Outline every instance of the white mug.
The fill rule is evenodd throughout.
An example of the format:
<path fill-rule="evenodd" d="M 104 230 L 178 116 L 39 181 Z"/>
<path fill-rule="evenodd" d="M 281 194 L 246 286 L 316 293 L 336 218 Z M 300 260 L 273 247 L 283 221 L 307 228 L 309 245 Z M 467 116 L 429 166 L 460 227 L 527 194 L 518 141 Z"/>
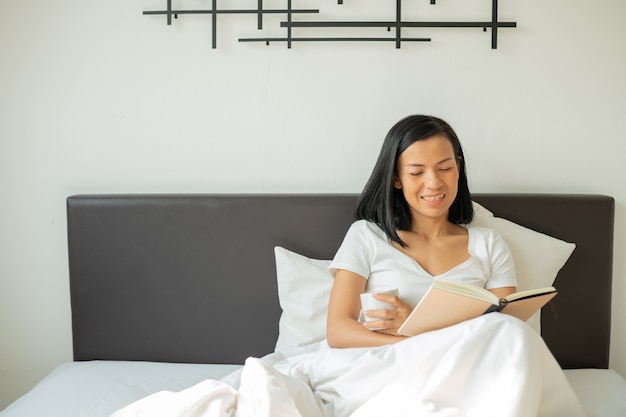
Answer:
<path fill-rule="evenodd" d="M 398 289 L 391 289 L 387 290 L 383 290 L 371 292 L 364 293 L 360 294 L 361 301 L 362 311 L 373 310 L 387 309 L 388 310 L 395 310 L 395 306 L 393 304 L 375 299 L 372 295 L 379 294 L 389 294 L 393 295 L 398 296 Z M 364 316 L 365 321 L 381 320 L 380 318 L 370 317 Z M 369 330 L 378 330 L 373 328 Z"/>

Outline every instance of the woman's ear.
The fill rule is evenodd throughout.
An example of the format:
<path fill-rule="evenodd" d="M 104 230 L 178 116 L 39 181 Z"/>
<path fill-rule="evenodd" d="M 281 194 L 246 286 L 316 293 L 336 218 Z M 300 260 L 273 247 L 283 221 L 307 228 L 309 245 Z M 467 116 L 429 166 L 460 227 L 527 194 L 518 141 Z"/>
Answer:
<path fill-rule="evenodd" d="M 398 189 L 402 189 L 402 185 L 400 180 L 396 174 L 393 179 L 393 184 L 394 188 Z"/>

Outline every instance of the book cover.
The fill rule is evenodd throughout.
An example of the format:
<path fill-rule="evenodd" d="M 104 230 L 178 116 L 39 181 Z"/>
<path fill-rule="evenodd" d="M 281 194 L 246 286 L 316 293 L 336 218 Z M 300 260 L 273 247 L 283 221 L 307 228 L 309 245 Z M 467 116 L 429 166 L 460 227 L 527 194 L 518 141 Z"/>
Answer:
<path fill-rule="evenodd" d="M 515 293 L 500 299 L 486 289 L 458 282 L 442 280 L 435 280 L 425 295 L 399 329 L 398 333 L 407 336 L 412 336 L 422 333 L 447 327 L 484 314 L 497 311 L 514 316 L 522 320 L 526 321 L 554 297 L 558 293 L 554 287 L 550 287 Z"/>

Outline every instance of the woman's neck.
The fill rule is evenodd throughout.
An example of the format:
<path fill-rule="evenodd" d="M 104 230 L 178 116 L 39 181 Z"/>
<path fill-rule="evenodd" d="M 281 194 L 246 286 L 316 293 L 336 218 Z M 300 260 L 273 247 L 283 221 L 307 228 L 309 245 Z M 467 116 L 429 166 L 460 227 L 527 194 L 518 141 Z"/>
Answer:
<path fill-rule="evenodd" d="M 461 227 L 452 223 L 446 218 L 435 219 L 421 218 L 413 219 L 411 229 L 408 231 L 418 235 L 427 240 L 435 239 L 452 235 L 457 235 L 462 232 Z"/>

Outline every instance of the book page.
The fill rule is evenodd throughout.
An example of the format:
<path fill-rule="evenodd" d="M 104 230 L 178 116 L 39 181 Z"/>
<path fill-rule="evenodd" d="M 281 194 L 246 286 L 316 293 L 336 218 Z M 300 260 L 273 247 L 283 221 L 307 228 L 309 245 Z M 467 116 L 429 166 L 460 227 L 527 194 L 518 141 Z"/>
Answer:
<path fill-rule="evenodd" d="M 475 298 L 495 304 L 499 304 L 499 299 L 492 293 L 490 291 L 478 286 L 469 284 L 462 282 L 440 279 L 434 279 L 432 286 L 434 287 L 444 289 L 450 292 Z"/>
<path fill-rule="evenodd" d="M 433 287 L 431 287 L 422 300 L 414 309 L 405 322 L 397 332 L 401 335 L 412 336 L 429 331 L 444 328 L 481 315 L 487 311 L 492 305 L 492 303 L 453 293 Z"/>

